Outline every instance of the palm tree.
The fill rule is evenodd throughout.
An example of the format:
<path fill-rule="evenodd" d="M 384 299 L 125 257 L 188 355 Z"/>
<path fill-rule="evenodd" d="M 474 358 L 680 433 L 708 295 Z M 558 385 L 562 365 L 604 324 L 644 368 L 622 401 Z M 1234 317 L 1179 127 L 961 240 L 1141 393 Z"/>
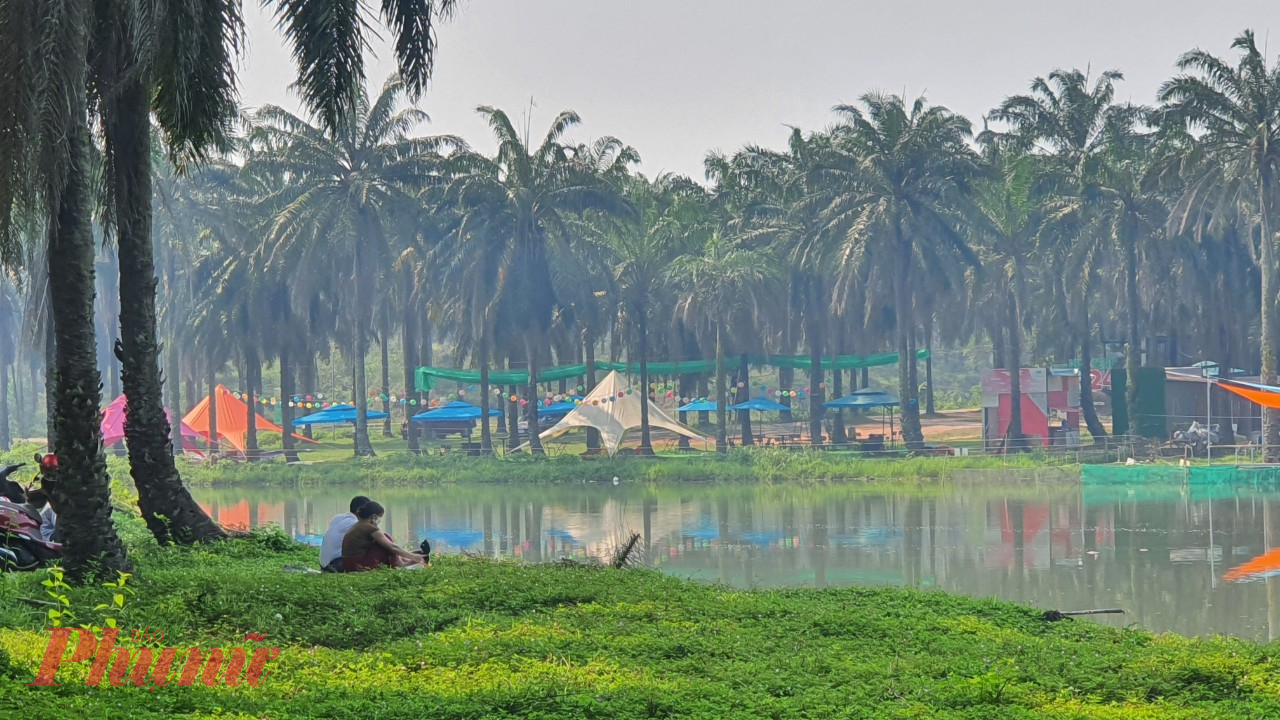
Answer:
<path fill-rule="evenodd" d="M 597 215 L 591 219 L 598 221 L 588 234 L 589 239 L 603 247 L 603 263 L 610 273 L 628 319 L 634 322 L 636 358 L 640 365 L 641 407 L 641 454 L 652 454 L 649 422 L 650 378 L 648 369 L 649 325 L 654 306 L 658 302 L 664 286 L 667 269 L 675 258 L 692 250 L 691 243 L 700 241 L 696 221 L 701 212 L 702 191 L 685 178 L 662 175 L 652 183 L 639 177 L 627 185 L 625 193 L 635 212 L 618 218 Z"/>
<path fill-rule="evenodd" d="M 714 336 L 716 370 L 715 379 L 717 411 L 717 451 L 727 453 L 726 406 L 723 330 L 742 314 L 757 315 L 770 293 L 770 286 L 777 278 L 777 272 L 766 254 L 737 247 L 726 241 L 717 233 L 712 233 L 703 248 L 677 258 L 668 269 L 667 279 L 677 291 L 676 315 L 688 326 L 701 328 Z"/>
<path fill-rule="evenodd" d="M 1059 196 L 1052 220 L 1060 226 L 1056 234 L 1064 244 L 1053 256 L 1067 263 L 1060 270 L 1061 275 L 1072 274 L 1080 279 L 1077 301 L 1079 355 L 1082 379 L 1088 376 L 1092 360 L 1093 330 L 1089 317 L 1090 306 L 1094 301 L 1094 281 L 1102 244 L 1093 201 L 1098 195 L 1098 167 L 1117 135 L 1129 134 L 1142 111 L 1138 107 L 1114 104 L 1115 84 L 1124 76 L 1115 70 L 1103 72 L 1090 88 L 1089 75 L 1078 70 L 1054 70 L 1047 78 L 1037 77 L 1031 84 L 1030 94 L 1009 97 L 990 114 L 991 119 L 1008 124 L 1017 140 L 1047 153 L 1059 178 L 1055 194 Z M 1093 405 L 1090 383 L 1081 382 L 1081 407 L 1089 432 L 1095 439 L 1107 436 Z M 1137 338 L 1131 336 L 1126 356 L 1137 356 Z"/>
<path fill-rule="evenodd" d="M 975 305 L 989 309 L 992 320 L 992 341 L 1010 377 L 1010 421 L 1006 435 L 1008 442 L 1004 447 L 1021 448 L 1023 441 L 1021 406 L 1022 341 L 1026 292 L 1025 285 L 1036 256 L 1043 210 L 1036 188 L 1040 165 L 1034 156 L 1019 153 L 988 136 L 984 148 L 985 172 L 981 181 L 974 183 L 969 226 L 983 261 L 981 270 L 974 270 L 972 277 L 978 299 Z"/>
<path fill-rule="evenodd" d="M 461 208 L 461 236 L 479 239 L 488 247 L 482 256 L 468 250 L 473 261 L 498 263 L 492 298 L 503 322 L 521 330 L 529 373 L 527 414 L 532 452 L 542 452 L 537 432 L 537 372 L 557 304 L 557 290 L 572 280 L 565 277 L 556 280 L 557 259 L 570 255 L 572 234 L 564 228 L 566 214 L 595 210 L 608 213 L 621 213 L 626 207 L 615 186 L 585 163 L 575 160 L 575 149 L 562 142 L 564 133 L 581 122 L 577 114 L 567 110 L 558 114 L 539 146 L 533 147 L 517 131 L 504 111 L 482 106 L 477 111 L 486 118 L 499 148 L 494 158 L 471 152 L 462 153 L 452 160 L 459 173 L 449 184 L 448 195 Z M 491 347 L 492 319 L 488 317 L 480 329 L 480 343 L 485 350 Z"/>
<path fill-rule="evenodd" d="M 274 264 L 287 262 L 291 267 L 332 267 L 337 258 L 350 269 L 342 284 L 350 289 L 344 301 L 351 338 L 349 355 L 354 367 L 354 391 L 357 414 L 354 445 L 356 456 L 372 455 L 366 416 L 368 403 L 365 366 L 368 333 L 373 321 L 374 284 L 392 261 L 388 244 L 388 219 L 395 209 L 412 203 L 414 189 L 427 181 L 437 149 L 447 140 L 439 138 L 409 139 L 408 132 L 427 118 L 417 109 L 396 110 L 406 85 L 393 76 L 371 104 L 362 94 L 353 114 L 333 131 L 316 126 L 276 106 L 259 109 L 254 136 L 253 169 L 290 178 L 291 182 L 267 201 L 281 207 L 269 235 L 278 246 L 269 261 Z"/>
<path fill-rule="evenodd" d="M 1239 215 L 1246 215 L 1258 231 L 1257 266 L 1261 275 L 1260 342 L 1262 383 L 1274 385 L 1277 380 L 1277 344 L 1280 340 L 1277 313 L 1277 265 L 1275 233 L 1280 171 L 1280 66 L 1268 67 L 1251 31 L 1244 31 L 1231 45 L 1240 54 L 1235 66 L 1200 49 L 1185 53 L 1177 64 L 1182 74 L 1165 83 L 1159 91 L 1161 122 L 1200 131 L 1199 142 L 1206 159 L 1188 181 L 1187 188 L 1170 217 L 1170 228 L 1176 232 L 1197 231 L 1208 225 L 1220 228 Z M 1267 462 L 1280 462 L 1280 409 L 1263 408 L 1263 431 Z"/>
<path fill-rule="evenodd" d="M 919 414 L 915 355 L 916 269 L 919 264 L 932 267 L 953 266 L 957 257 L 962 263 L 977 264 L 977 259 L 949 215 L 956 195 L 977 166 L 975 156 L 967 143 L 971 133 L 969 121 L 943 107 L 928 105 L 922 96 L 908 107 L 899 96 L 868 93 L 861 98 L 862 107 L 840 106 L 835 109 L 844 122 L 834 128 L 830 151 L 826 153 L 817 176 L 829 198 L 824 212 L 831 232 L 844 237 L 840 257 L 871 256 L 891 268 L 902 409 L 902 434 L 909 447 L 918 448 L 923 442 Z"/>
<path fill-rule="evenodd" d="M 16 212 L 38 217 L 47 237 L 48 297 L 54 347 L 53 420 L 53 447 L 60 460 L 60 479 L 53 487 L 51 503 L 58 507 L 68 576 L 77 582 L 97 573 L 110 576 L 129 567 L 125 551 L 112 523 L 109 485 L 98 420 L 101 395 L 94 329 L 94 239 L 91 224 L 92 207 L 87 59 L 94 22 L 84 3 L 59 0 L 45 3 L 26 3 L 0 11 L 0 91 L 9 99 L 0 113 L 0 247 L 13 257 Z"/>

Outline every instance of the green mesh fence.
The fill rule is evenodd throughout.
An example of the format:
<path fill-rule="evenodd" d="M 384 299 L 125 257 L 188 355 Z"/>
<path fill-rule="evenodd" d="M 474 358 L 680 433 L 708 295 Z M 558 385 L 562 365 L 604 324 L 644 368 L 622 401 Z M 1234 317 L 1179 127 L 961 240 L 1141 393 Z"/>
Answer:
<path fill-rule="evenodd" d="M 1134 485 L 1168 483 L 1184 483 L 1192 485 L 1280 485 L 1280 466 L 1197 465 L 1188 467 L 1165 465 L 1084 465 L 1081 469 L 1081 482 L 1086 485 Z"/>

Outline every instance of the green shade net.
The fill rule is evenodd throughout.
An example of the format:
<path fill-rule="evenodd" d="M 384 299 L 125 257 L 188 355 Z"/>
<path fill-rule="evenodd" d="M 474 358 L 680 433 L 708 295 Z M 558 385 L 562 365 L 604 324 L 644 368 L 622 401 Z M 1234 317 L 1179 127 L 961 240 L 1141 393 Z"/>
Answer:
<path fill-rule="evenodd" d="M 476 383 L 480 381 L 479 371 L 446 368 L 420 367 L 415 371 L 415 387 L 418 392 L 430 392 L 440 380 L 466 383 Z M 898 364 L 898 353 L 886 353 L 866 356 L 848 355 L 820 359 L 823 370 L 847 370 Z M 648 372 L 655 375 L 675 375 L 702 374 L 714 371 L 714 360 L 676 362 L 647 363 Z M 807 369 L 812 364 L 809 356 L 768 355 L 764 356 L 749 356 L 748 362 L 755 365 L 767 365 L 780 368 Z M 537 375 L 538 382 L 550 382 L 586 376 L 587 367 L 584 363 L 540 369 Z M 493 385 L 526 385 L 529 381 L 528 371 L 489 371 L 489 382 Z M 600 362 L 596 364 L 597 370 L 605 372 L 612 370 L 631 375 L 639 375 L 640 364 Z M 916 354 L 918 361 L 929 358 L 929 350 L 919 350 Z"/>

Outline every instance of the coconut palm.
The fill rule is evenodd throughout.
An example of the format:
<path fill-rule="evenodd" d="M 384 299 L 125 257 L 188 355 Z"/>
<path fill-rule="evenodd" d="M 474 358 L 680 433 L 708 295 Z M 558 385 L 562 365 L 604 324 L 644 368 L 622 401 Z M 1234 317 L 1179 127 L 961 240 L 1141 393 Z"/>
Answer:
<path fill-rule="evenodd" d="M 1231 45 L 1240 54 L 1235 65 L 1199 49 L 1186 53 L 1177 63 L 1182 74 L 1165 83 L 1159 91 L 1161 122 L 1188 128 L 1199 133 L 1198 147 L 1205 160 L 1194 164 L 1194 175 L 1188 178 L 1187 188 L 1168 219 L 1175 232 L 1198 231 L 1204 228 L 1220 229 L 1244 215 L 1258 231 L 1257 266 L 1261 275 L 1260 339 L 1262 383 L 1275 385 L 1277 378 L 1277 344 L 1280 340 L 1277 311 L 1276 213 L 1280 188 L 1280 66 L 1268 67 L 1251 31 L 1244 31 Z M 1280 462 L 1280 409 L 1263 408 L 1263 430 L 1267 462 Z"/>

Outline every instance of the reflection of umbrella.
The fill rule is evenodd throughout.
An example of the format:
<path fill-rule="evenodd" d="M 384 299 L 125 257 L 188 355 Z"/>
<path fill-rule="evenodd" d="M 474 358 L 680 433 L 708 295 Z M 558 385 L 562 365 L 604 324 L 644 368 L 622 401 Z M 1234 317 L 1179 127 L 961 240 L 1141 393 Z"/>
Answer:
<path fill-rule="evenodd" d="M 546 532 L 547 537 L 570 543 L 576 543 L 580 544 L 580 541 L 572 534 L 568 531 L 563 529 L 551 529 Z"/>
<path fill-rule="evenodd" d="M 425 538 L 446 545 L 461 549 L 474 545 L 482 541 L 484 536 L 483 531 L 464 529 L 438 530 L 427 530 L 419 534 Z"/>
<path fill-rule="evenodd" d="M 294 534 L 294 539 L 299 542 L 314 546 L 321 546 L 324 536 L 315 534 L 299 534 Z"/>
<path fill-rule="evenodd" d="M 774 541 L 781 539 L 781 534 L 774 532 L 757 531 L 757 532 L 744 533 L 739 536 L 741 540 L 758 545 L 767 545 Z"/>
<path fill-rule="evenodd" d="M 1222 579 L 1233 582 L 1261 580 L 1273 576 L 1280 575 L 1280 547 L 1269 551 L 1225 573 Z"/>
<path fill-rule="evenodd" d="M 700 540 L 710 540 L 719 537 L 719 533 L 717 529 L 708 527 L 702 527 L 694 529 L 684 529 L 680 532 L 682 537 Z"/>

